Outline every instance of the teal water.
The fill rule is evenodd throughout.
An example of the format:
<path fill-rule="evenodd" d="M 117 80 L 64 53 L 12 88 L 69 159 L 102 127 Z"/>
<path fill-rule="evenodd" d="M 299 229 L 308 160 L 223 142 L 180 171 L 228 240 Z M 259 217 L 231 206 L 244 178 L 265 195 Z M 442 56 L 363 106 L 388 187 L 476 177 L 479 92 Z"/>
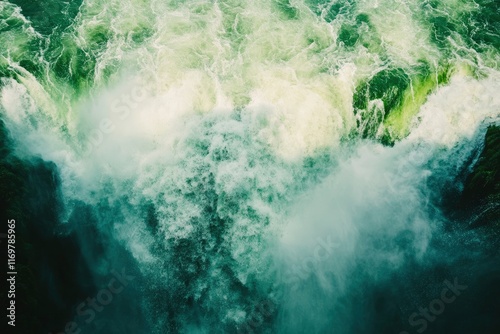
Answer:
<path fill-rule="evenodd" d="M 301 0 L 212 1 L 97 0 L 69 2 L 0 0 L 0 111 L 19 157 L 30 160 L 34 155 L 57 165 L 61 191 L 60 228 L 75 229 L 75 225 L 90 223 L 105 242 L 101 257 L 81 246 L 89 268 L 98 276 L 109 272 L 118 253 L 132 259 L 142 280 L 135 301 L 144 316 L 135 327 L 146 333 L 380 333 L 417 332 L 407 319 L 419 306 L 428 304 L 445 279 L 482 282 L 470 267 L 484 273 L 481 251 L 489 247 L 475 231 L 456 229 L 444 210 L 448 195 L 461 192 L 464 171 L 476 160 L 487 125 L 498 124 L 500 112 L 500 16 L 498 0 L 446 0 L 434 1 L 398 0 L 317 1 Z M 462 311 L 450 310 L 426 332 L 472 331 L 475 321 L 461 322 L 468 306 Z M 83 333 L 128 333 L 120 324 L 104 330 L 95 322 L 88 324 L 76 313 L 47 325 L 47 330 L 59 330 L 73 318 Z M 118 298 L 101 317 L 125 324 L 134 315 L 119 311 Z M 80 235 L 81 245 L 91 244 L 89 235 Z M 79 218 L 84 206 L 91 218 Z M 78 303 L 65 306 L 74 310 Z"/>

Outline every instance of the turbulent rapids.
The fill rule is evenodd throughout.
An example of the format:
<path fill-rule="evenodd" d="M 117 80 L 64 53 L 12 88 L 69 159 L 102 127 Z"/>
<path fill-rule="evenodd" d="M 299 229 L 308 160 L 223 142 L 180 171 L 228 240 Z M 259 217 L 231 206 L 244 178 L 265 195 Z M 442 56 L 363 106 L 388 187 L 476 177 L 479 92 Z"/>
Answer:
<path fill-rule="evenodd" d="M 470 217 L 460 210 L 467 177 L 480 160 L 486 130 L 500 121 L 500 12 L 498 0 L 266 0 L 242 1 L 78 0 L 74 2 L 11 0 L 0 2 L 0 116 L 2 120 L 2 160 L 23 166 L 33 202 L 28 201 L 26 240 L 35 248 L 32 274 L 36 280 L 25 309 L 33 312 L 24 322 L 26 333 L 347 333 L 493 333 L 499 330 L 500 266 L 497 229 L 470 228 Z M 489 208 L 498 206 L 498 197 L 484 205 Z"/>

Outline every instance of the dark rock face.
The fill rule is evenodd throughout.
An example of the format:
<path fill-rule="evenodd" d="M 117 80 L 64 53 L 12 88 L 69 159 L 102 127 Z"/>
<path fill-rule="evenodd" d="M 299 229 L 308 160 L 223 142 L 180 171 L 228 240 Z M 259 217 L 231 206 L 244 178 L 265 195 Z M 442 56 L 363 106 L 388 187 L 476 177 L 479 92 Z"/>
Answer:
<path fill-rule="evenodd" d="M 135 333 L 148 332 L 148 328 L 143 325 L 142 315 L 136 302 L 140 285 L 139 278 L 122 293 L 112 297 L 122 301 L 98 307 L 93 314 L 87 301 L 107 289 L 114 272 L 125 272 L 133 277 L 138 277 L 135 261 L 123 247 L 115 244 L 107 250 L 102 246 L 113 243 L 99 229 L 99 221 L 95 216 L 93 208 L 85 203 L 77 204 L 71 211 L 68 222 L 62 223 L 61 214 L 64 210 L 58 170 L 55 164 L 36 157 L 22 158 L 17 157 L 12 148 L 14 144 L 3 121 L 0 118 L 0 219 L 2 223 L 0 231 L 0 257 L 7 260 L 7 221 L 15 220 L 15 267 L 17 272 L 15 297 L 16 307 L 16 333 L 61 333 L 72 326 L 77 328 L 73 333 Z M 7 308 L 7 290 L 5 270 L 1 279 L 0 292 L 2 307 Z M 110 270 L 103 272 L 95 271 L 104 262 L 110 263 Z M 82 312 L 77 312 L 78 305 L 83 305 Z M 108 319 L 120 319 L 119 324 Z M 6 332 L 11 332 L 13 328 L 8 328 Z M 4 320 L 3 327 L 7 326 Z"/>
<path fill-rule="evenodd" d="M 8 132 L 3 122 L 0 122 L 0 200 L 2 228 L 1 233 L 6 233 L 7 221 L 15 220 L 16 282 L 16 329 L 21 333 L 33 333 L 62 326 L 62 322 L 72 317 L 71 310 L 67 305 L 77 301 L 92 290 L 91 284 L 85 289 L 78 281 L 81 275 L 91 283 L 91 278 L 74 236 L 70 234 L 57 236 L 54 231 L 59 223 L 58 212 L 61 206 L 57 169 L 54 164 L 37 158 L 26 160 L 20 159 L 13 154 Z M 2 242 L 2 258 L 7 259 L 6 253 L 6 237 Z M 2 286 L 0 294 L 4 297 L 7 289 Z M 7 302 L 7 297 L 1 299 Z M 2 284 L 6 283 L 4 278 Z"/>
<path fill-rule="evenodd" d="M 461 200 L 461 205 L 466 209 L 472 211 L 472 217 L 471 222 L 473 226 L 477 226 L 490 225 L 500 227 L 500 130 L 500 126 L 492 126 L 488 128 L 485 138 L 484 148 L 479 158 L 472 171 L 468 176 L 465 182 Z"/>

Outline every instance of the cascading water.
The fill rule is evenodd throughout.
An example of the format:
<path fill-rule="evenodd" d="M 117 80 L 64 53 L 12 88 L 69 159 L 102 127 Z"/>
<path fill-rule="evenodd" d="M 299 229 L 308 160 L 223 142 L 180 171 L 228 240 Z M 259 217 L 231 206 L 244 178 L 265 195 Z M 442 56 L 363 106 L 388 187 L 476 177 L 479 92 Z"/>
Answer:
<path fill-rule="evenodd" d="M 58 194 L 56 220 L 47 232 L 57 240 L 72 237 L 77 246 L 68 249 L 68 264 L 75 258 L 71 275 L 59 276 L 56 264 L 39 265 L 39 285 L 49 287 L 46 303 L 67 312 L 42 321 L 37 330 L 70 333 L 395 333 L 492 333 L 499 329 L 498 304 L 487 298 L 500 296 L 498 242 L 483 230 L 468 229 L 449 214 L 463 187 L 464 177 L 478 159 L 487 127 L 498 123 L 500 112 L 500 65 L 499 2 L 494 0 L 355 0 L 312 1 L 308 0 L 204 1 L 88 0 L 72 2 L 8 0 L 0 2 L 0 112 L 11 141 L 7 146 L 25 164 L 38 158 L 55 163 Z M 122 267 L 136 278 L 105 307 L 92 309 L 82 301 L 99 294 Z M 444 284 L 455 284 L 456 301 L 438 315 L 411 315 L 440 296 Z M 65 242 L 54 251 L 65 252 Z M 67 284 L 66 291 L 54 283 Z"/>

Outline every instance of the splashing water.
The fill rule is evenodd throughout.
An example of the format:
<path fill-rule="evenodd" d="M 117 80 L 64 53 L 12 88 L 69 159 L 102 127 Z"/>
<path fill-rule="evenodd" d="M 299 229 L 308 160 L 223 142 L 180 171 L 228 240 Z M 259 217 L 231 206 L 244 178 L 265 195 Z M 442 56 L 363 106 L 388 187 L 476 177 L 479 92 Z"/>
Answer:
<path fill-rule="evenodd" d="M 400 322 L 393 322 L 392 332 L 409 328 L 405 319 L 420 302 L 429 300 L 411 282 L 434 266 L 449 265 L 453 273 L 467 274 L 455 261 L 477 243 L 461 244 L 471 232 L 444 233 L 449 220 L 442 211 L 442 194 L 460 189 L 459 174 L 475 153 L 487 126 L 499 121 L 500 97 L 498 3 L 494 1 L 298 0 L 217 1 L 93 0 L 61 4 L 56 2 L 44 12 L 25 0 L 0 1 L 0 111 L 15 142 L 16 154 L 23 157 L 39 156 L 58 165 L 64 204 L 60 224 L 69 224 L 82 202 L 95 213 L 97 230 L 106 235 L 110 254 L 114 244 L 123 245 L 135 260 L 146 283 L 140 298 L 140 307 L 146 315 L 145 333 L 233 333 L 376 333 L 389 332 L 367 300 L 385 286 L 401 279 L 408 295 L 393 297 L 406 303 Z"/>

